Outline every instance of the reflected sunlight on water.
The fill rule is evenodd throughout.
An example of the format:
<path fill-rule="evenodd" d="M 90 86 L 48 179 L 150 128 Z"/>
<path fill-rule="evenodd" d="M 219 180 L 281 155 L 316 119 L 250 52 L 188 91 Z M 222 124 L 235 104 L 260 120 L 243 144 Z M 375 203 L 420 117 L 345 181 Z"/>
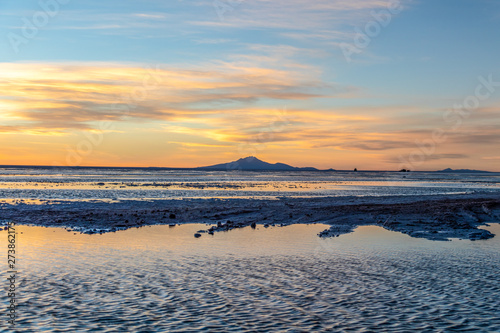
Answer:
<path fill-rule="evenodd" d="M 352 331 L 421 331 L 452 330 L 499 331 L 500 325 L 497 311 L 500 304 L 499 295 L 500 237 L 478 242 L 463 241 L 437 242 L 414 238 L 372 226 L 359 227 L 354 233 L 331 239 L 321 239 L 315 235 L 327 227 L 323 225 L 295 225 L 279 228 L 258 226 L 256 230 L 245 228 L 194 238 L 193 233 L 207 226 L 193 224 L 173 227 L 153 226 L 100 235 L 73 234 L 62 229 L 19 226 L 19 302 L 19 333 L 58 329 L 61 333 L 88 330 L 107 332 L 144 331 L 244 331 L 248 332 L 287 331 L 336 331 L 348 329 Z M 6 234 L 4 230 L 0 239 L 0 247 L 6 248 Z M 499 235 L 500 227 L 496 223 L 489 229 Z"/>

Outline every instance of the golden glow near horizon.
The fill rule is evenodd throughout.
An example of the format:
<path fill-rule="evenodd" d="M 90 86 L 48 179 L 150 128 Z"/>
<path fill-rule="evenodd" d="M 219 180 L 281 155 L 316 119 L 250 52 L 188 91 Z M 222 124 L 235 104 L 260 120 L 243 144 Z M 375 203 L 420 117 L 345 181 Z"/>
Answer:
<path fill-rule="evenodd" d="M 0 158 L 0 164 L 143 166 L 191 167 L 226 162 L 253 155 L 267 161 L 322 168 L 374 170 L 466 168 L 498 171 L 500 80 L 495 40 L 500 24 L 498 9 L 493 3 L 460 2 L 456 4 L 402 0 L 325 0 L 221 1 L 227 5 L 217 9 L 210 1 L 153 1 L 144 2 L 102 2 L 61 4 L 53 13 L 45 13 L 39 5 L 23 1 L 5 3 L 0 22 L 7 37 L 0 41 Z M 41 25 L 31 35 L 26 32 L 25 22 L 45 15 L 48 21 L 31 23 Z"/>
<path fill-rule="evenodd" d="M 4 148 L 1 156 L 3 164 L 154 166 L 191 167 L 229 161 L 249 155 L 256 155 L 271 162 L 283 162 L 299 166 L 346 169 L 353 167 L 372 169 L 392 169 L 397 168 L 398 154 L 403 156 L 416 141 L 425 146 L 425 138 L 431 135 L 427 129 L 411 130 L 429 120 L 439 121 L 431 109 L 424 114 L 410 107 L 340 107 L 308 109 L 293 106 L 297 100 L 314 100 L 319 93 L 307 88 L 319 79 L 298 69 L 281 70 L 220 64 L 207 70 L 196 69 L 146 68 L 140 66 L 99 64 L 46 64 L 42 63 L 4 64 L 0 65 L 1 109 L 0 143 Z M 474 126 L 486 119 L 491 110 L 485 109 L 476 112 L 467 125 L 468 132 L 477 132 Z M 266 99 L 278 101 L 275 108 L 240 105 L 242 100 L 261 100 L 264 94 Z M 459 154 L 450 154 L 458 144 L 449 139 L 443 152 L 433 152 L 434 156 L 460 158 Z M 476 167 L 488 169 L 488 164 L 477 160 Z M 333 94 L 323 93 L 323 98 L 339 98 Z M 299 89 L 307 92 L 300 94 L 294 92 Z M 485 156 L 484 161 L 491 160 L 492 156 Z"/>

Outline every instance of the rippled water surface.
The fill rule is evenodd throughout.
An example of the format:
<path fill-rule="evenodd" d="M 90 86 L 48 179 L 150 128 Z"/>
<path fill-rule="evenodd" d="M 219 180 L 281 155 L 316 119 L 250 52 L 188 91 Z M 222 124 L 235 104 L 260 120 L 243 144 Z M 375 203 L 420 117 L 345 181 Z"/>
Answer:
<path fill-rule="evenodd" d="M 413 238 L 376 227 L 360 227 L 354 233 L 331 239 L 320 239 L 316 235 L 325 225 L 294 225 L 281 228 L 245 228 L 194 238 L 193 233 L 205 225 L 153 226 L 100 235 L 73 234 L 62 229 L 18 226 L 19 289 L 18 332 L 78 332 L 87 330 L 106 332 L 175 332 L 222 331 L 265 332 L 275 331 L 296 332 L 328 331 L 369 332 L 444 332 L 453 331 L 500 332 L 498 310 L 500 306 L 500 237 L 478 242 L 463 241 L 435 242 Z M 6 249 L 6 231 L 0 232 L 0 247 Z M 491 225 L 491 231 L 500 235 L 500 225 Z"/>

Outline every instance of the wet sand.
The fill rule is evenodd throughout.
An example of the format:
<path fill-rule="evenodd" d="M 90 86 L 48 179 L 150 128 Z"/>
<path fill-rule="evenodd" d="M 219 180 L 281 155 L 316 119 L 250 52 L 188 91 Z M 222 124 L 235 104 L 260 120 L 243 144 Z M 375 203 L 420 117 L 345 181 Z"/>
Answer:
<path fill-rule="evenodd" d="M 477 228 L 486 224 L 500 222 L 500 198 L 499 194 L 483 193 L 471 194 L 439 196 L 342 197 L 304 198 L 281 198 L 277 200 L 259 199 L 194 199 L 172 200 L 129 200 L 116 202 L 88 201 L 63 201 L 59 200 L 45 201 L 40 204 L 28 204 L 21 200 L 15 203 L 0 203 L 1 221 L 13 221 L 18 224 L 63 227 L 71 231 L 90 234 L 112 232 L 148 225 L 163 224 L 203 223 L 208 227 L 199 231 L 197 237 L 237 228 L 263 226 L 283 226 L 293 224 L 322 223 L 332 226 L 318 235 L 321 237 L 332 237 L 351 232 L 359 225 L 375 225 L 412 236 L 434 240 L 447 240 L 454 238 L 475 240 L 488 239 L 495 236 L 489 231 Z"/>

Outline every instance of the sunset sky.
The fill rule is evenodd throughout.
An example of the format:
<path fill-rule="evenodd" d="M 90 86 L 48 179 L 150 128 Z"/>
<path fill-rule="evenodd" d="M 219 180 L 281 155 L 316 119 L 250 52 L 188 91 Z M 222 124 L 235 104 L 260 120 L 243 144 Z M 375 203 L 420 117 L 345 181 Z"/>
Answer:
<path fill-rule="evenodd" d="M 0 163 L 4 165 L 160 166 L 186 167 L 216 164 L 252 155 L 269 162 L 323 168 L 373 170 L 466 168 L 500 171 L 500 0 L 429 0 L 397 1 L 375 0 L 169 0 L 120 1 L 70 0 L 5 0 L 0 2 Z"/>

